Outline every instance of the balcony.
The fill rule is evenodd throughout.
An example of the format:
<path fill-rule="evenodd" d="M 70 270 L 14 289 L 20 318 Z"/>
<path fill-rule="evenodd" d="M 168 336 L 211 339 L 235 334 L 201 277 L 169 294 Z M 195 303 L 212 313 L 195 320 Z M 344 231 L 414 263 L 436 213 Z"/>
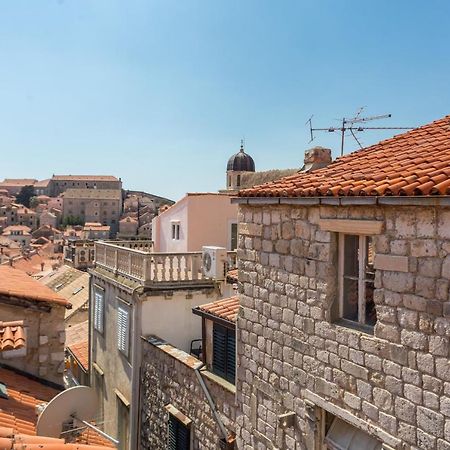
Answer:
<path fill-rule="evenodd" d="M 152 244 L 148 241 L 96 241 L 95 246 L 95 266 L 101 268 L 134 281 L 145 287 L 161 289 L 166 288 L 205 287 L 214 286 L 214 280 L 204 276 L 202 269 L 202 252 L 170 253 L 157 253 L 152 251 Z M 228 252 L 227 270 L 236 267 L 236 252 Z"/>

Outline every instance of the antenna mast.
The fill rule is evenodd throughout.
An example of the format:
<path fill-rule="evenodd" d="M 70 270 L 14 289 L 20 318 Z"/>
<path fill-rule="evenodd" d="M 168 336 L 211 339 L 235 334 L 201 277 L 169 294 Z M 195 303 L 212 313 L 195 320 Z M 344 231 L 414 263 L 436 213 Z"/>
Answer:
<path fill-rule="evenodd" d="M 313 128 L 312 121 L 313 116 L 312 115 L 305 125 L 309 124 L 311 138 L 309 142 L 312 142 L 315 138 L 314 131 L 322 131 L 333 132 L 337 131 L 341 133 L 341 157 L 344 153 L 345 137 L 346 131 L 349 131 L 360 147 L 363 148 L 355 133 L 367 130 L 407 130 L 415 128 L 413 127 L 372 127 L 356 125 L 357 124 L 363 124 L 370 121 L 383 119 L 391 117 L 391 114 L 377 115 L 378 116 L 360 117 L 364 107 L 361 107 L 353 118 L 343 118 L 340 127 L 332 126 L 325 128 Z"/>

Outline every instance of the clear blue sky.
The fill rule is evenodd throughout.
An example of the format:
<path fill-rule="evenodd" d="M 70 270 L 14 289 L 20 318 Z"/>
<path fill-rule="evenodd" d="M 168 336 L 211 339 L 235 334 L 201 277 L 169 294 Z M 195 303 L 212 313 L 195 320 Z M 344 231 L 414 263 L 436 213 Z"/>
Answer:
<path fill-rule="evenodd" d="M 27 177 L 46 178 L 54 174 L 113 174 L 122 177 L 125 188 L 134 188 L 177 199 L 187 191 L 217 190 L 225 185 L 225 167 L 228 157 L 238 150 L 241 137 L 245 136 L 247 150 L 254 158 L 258 169 L 301 167 L 304 150 L 311 146 L 305 121 L 313 114 L 316 127 L 339 123 L 335 119 L 353 114 L 360 106 L 366 106 L 366 115 L 392 113 L 393 118 L 373 125 L 420 125 L 450 113 L 450 1 L 397 0 L 358 1 L 194 0 L 5 0 L 0 3 L 0 177 Z M 339 135 L 318 134 L 314 144 L 332 147 L 337 155 Z M 360 137 L 366 146 L 394 133 L 365 133 Z M 349 140 L 348 151 L 358 148 Z"/>

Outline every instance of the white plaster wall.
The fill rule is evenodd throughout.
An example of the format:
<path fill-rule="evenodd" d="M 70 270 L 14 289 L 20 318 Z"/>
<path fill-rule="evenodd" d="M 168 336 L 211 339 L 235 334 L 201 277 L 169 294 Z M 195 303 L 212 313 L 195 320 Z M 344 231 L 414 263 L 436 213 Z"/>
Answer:
<path fill-rule="evenodd" d="M 180 200 L 153 220 L 153 235 L 155 250 L 157 252 L 188 252 L 188 219 L 189 197 L 185 196 Z M 180 225 L 180 240 L 172 240 L 172 221 L 179 221 Z"/>
<path fill-rule="evenodd" d="M 200 317 L 192 313 L 192 308 L 207 303 L 217 300 L 219 298 L 218 294 L 202 291 L 191 292 L 187 291 L 173 291 L 173 296 L 165 298 L 164 296 L 147 297 L 147 300 L 142 303 L 142 332 L 144 336 L 152 334 L 164 339 L 175 347 L 188 352 L 190 351 L 190 342 L 195 339 L 200 339 L 202 336 L 201 321 Z M 191 294 L 193 298 L 186 298 L 187 294 Z"/>

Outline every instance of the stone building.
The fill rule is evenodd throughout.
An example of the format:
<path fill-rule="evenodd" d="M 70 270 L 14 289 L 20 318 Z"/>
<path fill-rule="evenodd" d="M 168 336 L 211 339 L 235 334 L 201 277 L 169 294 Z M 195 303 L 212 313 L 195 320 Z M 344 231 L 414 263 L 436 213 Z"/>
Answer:
<path fill-rule="evenodd" d="M 66 237 L 64 240 L 63 252 L 65 264 L 79 270 L 86 270 L 89 268 L 94 266 L 95 252 L 94 241 L 81 239 L 75 236 L 76 237 Z"/>
<path fill-rule="evenodd" d="M 69 189 L 87 189 L 110 190 L 122 190 L 122 183 L 120 177 L 119 179 L 114 176 L 96 175 L 53 175 L 48 184 L 47 191 L 47 195 L 55 197 L 65 192 Z"/>
<path fill-rule="evenodd" d="M 37 228 L 38 224 L 38 216 L 36 212 L 28 208 L 20 206 L 16 211 L 16 225 L 22 225 L 30 227 L 33 230 Z"/>
<path fill-rule="evenodd" d="M 21 337 L 25 340 L 24 345 L 19 348 L 6 351 L 0 351 L 0 365 L 16 369 L 61 386 L 63 385 L 65 333 L 64 319 L 65 310 L 72 306 L 67 300 L 21 271 L 7 266 L 0 266 L 0 316 L 3 321 L 21 321 Z M 13 342 L 15 339 L 15 331 L 8 336 Z M 4 331 L 1 335 L 2 339 L 6 338 Z"/>
<path fill-rule="evenodd" d="M 40 226 L 50 226 L 54 228 L 58 227 L 58 216 L 47 209 L 40 214 L 39 219 Z"/>
<path fill-rule="evenodd" d="M 450 292 L 450 116 L 435 122 L 340 158 L 326 167 L 241 191 L 239 195 L 239 272 L 241 309 L 237 327 L 237 391 L 239 410 L 237 421 L 237 444 L 240 449 L 288 449 L 363 448 L 448 450 L 450 446 Z"/>
<path fill-rule="evenodd" d="M 63 221 L 71 217 L 77 218 L 82 222 L 99 222 L 103 225 L 107 225 L 111 227 L 111 233 L 114 234 L 118 231 L 118 223 L 122 209 L 122 194 L 121 190 L 115 189 L 71 189 L 64 192 L 63 213 Z"/>
<path fill-rule="evenodd" d="M 129 216 L 124 218 L 119 221 L 119 234 L 122 236 L 136 236 L 138 231 L 138 220 L 132 217 Z"/>
<path fill-rule="evenodd" d="M 30 244 L 32 236 L 31 234 L 31 230 L 29 227 L 22 225 L 12 225 L 5 228 L 2 233 L 2 236 L 24 247 L 28 247 Z"/>
<path fill-rule="evenodd" d="M 33 179 L 4 179 L 4 181 L 0 182 L 0 189 L 5 190 L 11 195 L 16 196 L 21 190 L 23 188 L 26 186 L 34 186 L 34 184 L 39 180 Z"/>

